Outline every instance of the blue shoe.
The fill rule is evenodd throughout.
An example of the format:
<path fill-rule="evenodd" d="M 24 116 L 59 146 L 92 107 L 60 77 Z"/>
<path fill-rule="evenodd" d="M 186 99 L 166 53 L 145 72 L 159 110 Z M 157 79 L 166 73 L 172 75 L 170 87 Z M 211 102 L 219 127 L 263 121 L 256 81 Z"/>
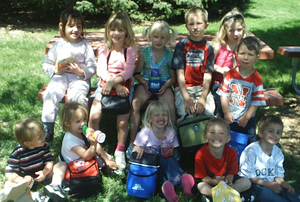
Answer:
<path fill-rule="evenodd" d="M 134 146 L 132 143 L 127 149 L 126 151 L 126 155 L 127 159 L 130 159 L 130 156 L 133 150 Z"/>

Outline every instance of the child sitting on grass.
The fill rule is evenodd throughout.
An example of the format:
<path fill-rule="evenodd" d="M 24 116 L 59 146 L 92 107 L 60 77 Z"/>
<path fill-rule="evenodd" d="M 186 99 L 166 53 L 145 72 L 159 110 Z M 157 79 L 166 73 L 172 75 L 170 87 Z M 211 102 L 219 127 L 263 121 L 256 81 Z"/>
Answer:
<path fill-rule="evenodd" d="M 203 198 L 207 201 L 213 201 L 209 198 L 212 196 L 212 188 L 218 184 L 223 181 L 234 189 L 240 193 L 246 191 L 251 187 L 251 183 L 249 179 L 240 177 L 238 174 L 238 160 L 236 151 L 232 148 L 225 144 L 230 141 L 230 129 L 228 124 L 223 119 L 219 118 L 215 118 L 208 121 L 205 127 L 204 138 L 207 143 L 200 148 L 196 154 L 195 159 L 195 184 L 191 191 L 195 194 L 201 193 Z M 246 198 L 242 193 L 241 195 Z M 248 196 L 249 199 L 252 196 Z M 246 199 L 245 201 L 251 201 Z"/>
<path fill-rule="evenodd" d="M 285 182 L 284 177 L 284 167 L 283 169 L 284 156 L 282 152 L 276 144 L 278 144 L 283 132 L 283 123 L 281 119 L 274 115 L 269 115 L 262 117 L 258 124 L 258 134 L 261 139 L 248 145 L 242 153 L 240 160 L 240 176 L 246 177 L 250 179 L 252 183 L 252 186 L 257 195 L 258 201 L 286 202 L 293 202 L 300 201 L 300 197 L 299 193 L 295 191 L 293 187 Z"/>
<path fill-rule="evenodd" d="M 51 182 L 50 184 L 45 186 L 44 189 L 45 194 L 32 193 L 32 199 L 36 201 L 44 200 L 49 196 L 54 202 L 67 201 L 66 195 L 61 186 L 61 184 L 64 178 L 66 169 L 66 164 L 63 162 L 59 162 L 53 165 L 53 158 L 48 145 L 45 141 L 44 126 L 42 122 L 32 118 L 25 118 L 14 125 L 14 134 L 19 144 L 13 151 L 9 157 L 7 162 L 5 174 L 8 180 L 5 184 L 5 189 L 26 179 L 28 181 L 29 187 L 32 186 L 33 182 Z"/>

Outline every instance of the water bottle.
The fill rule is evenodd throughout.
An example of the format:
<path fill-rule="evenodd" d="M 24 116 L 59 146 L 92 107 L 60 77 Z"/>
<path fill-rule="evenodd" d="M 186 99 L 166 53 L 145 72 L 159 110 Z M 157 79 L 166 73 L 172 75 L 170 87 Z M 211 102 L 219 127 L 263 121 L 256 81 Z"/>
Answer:
<path fill-rule="evenodd" d="M 168 141 L 166 137 L 163 137 L 161 140 L 161 146 L 160 144 L 161 149 L 161 153 L 163 158 L 166 159 L 170 158 L 171 156 L 172 155 L 168 152 L 169 150 L 171 145 L 169 141 Z"/>
<path fill-rule="evenodd" d="M 101 132 L 100 130 L 94 131 L 95 130 L 91 128 L 86 126 L 85 124 L 82 129 L 83 129 L 83 132 L 85 135 L 89 133 L 93 133 L 91 134 L 94 139 L 99 143 L 103 143 L 105 141 L 106 137 L 105 133 Z"/>
<path fill-rule="evenodd" d="M 149 88 L 149 92 L 156 93 L 160 90 L 161 86 L 161 80 L 160 71 L 157 69 L 152 69 L 151 74 L 150 78 L 149 76 L 148 84 Z"/>

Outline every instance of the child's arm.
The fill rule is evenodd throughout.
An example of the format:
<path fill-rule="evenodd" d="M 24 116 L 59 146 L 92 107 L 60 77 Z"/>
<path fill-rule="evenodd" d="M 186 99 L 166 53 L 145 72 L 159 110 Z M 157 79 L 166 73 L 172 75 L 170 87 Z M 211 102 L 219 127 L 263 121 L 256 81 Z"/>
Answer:
<path fill-rule="evenodd" d="M 244 127 L 246 126 L 249 120 L 253 115 L 256 111 L 258 107 L 256 106 L 251 105 L 247 111 L 243 116 L 238 119 L 239 122 L 238 123 L 239 126 Z"/>
<path fill-rule="evenodd" d="M 144 147 L 142 146 L 135 146 L 132 152 L 134 152 L 134 151 L 138 153 L 136 158 L 139 159 L 141 158 L 144 152 Z"/>
<path fill-rule="evenodd" d="M 282 191 L 282 187 L 281 186 L 278 182 L 274 181 L 276 182 L 272 182 L 266 181 L 257 177 L 252 178 L 250 179 L 252 183 L 262 186 L 268 187 L 270 189 L 275 193 L 277 194 L 281 192 Z"/>
<path fill-rule="evenodd" d="M 224 77 L 226 74 L 230 69 L 230 68 L 225 66 L 223 67 L 222 67 L 218 65 L 214 64 L 214 71 L 219 73 L 223 75 Z"/>
<path fill-rule="evenodd" d="M 208 176 L 207 176 L 203 178 L 202 177 L 202 181 L 212 186 L 215 186 L 225 179 L 225 176 L 224 176 L 217 178 L 214 179 Z"/>
<path fill-rule="evenodd" d="M 144 54 L 141 52 L 139 52 L 138 59 L 136 63 L 136 66 L 134 72 L 134 77 L 138 82 L 144 86 L 146 92 L 150 94 L 152 94 L 147 90 L 149 89 L 148 82 L 141 74 L 142 70 L 143 72 L 144 60 Z"/>
<path fill-rule="evenodd" d="M 206 103 L 206 99 L 210 89 L 210 86 L 212 78 L 212 73 L 210 72 L 205 72 L 203 78 L 203 88 L 202 93 L 196 104 L 196 113 L 201 114 L 202 114 L 205 109 Z"/>
<path fill-rule="evenodd" d="M 92 159 L 96 153 L 96 145 L 97 143 L 95 139 L 90 135 L 87 136 L 87 137 L 89 141 L 90 145 L 91 146 L 87 149 L 83 148 L 83 147 L 78 145 L 72 148 L 71 150 L 73 151 L 82 158 L 88 160 Z"/>
<path fill-rule="evenodd" d="M 98 142 L 96 150 L 98 155 L 102 156 L 101 157 L 105 162 L 105 163 L 109 169 L 116 170 L 118 168 L 116 163 L 115 162 L 110 160 L 107 155 L 107 154 L 99 143 Z"/>
<path fill-rule="evenodd" d="M 221 101 L 222 109 L 224 114 L 224 118 L 226 122 L 230 124 L 233 123 L 234 119 L 234 118 L 231 113 L 229 107 L 229 102 L 228 97 L 224 96 L 222 96 L 220 97 Z"/>
<path fill-rule="evenodd" d="M 184 106 L 185 110 L 188 114 L 192 114 L 195 113 L 195 107 L 193 101 L 190 96 L 187 90 L 186 85 L 184 71 L 183 69 L 177 69 L 176 71 L 177 77 L 177 81 L 179 85 L 180 90 L 184 100 Z"/>
<path fill-rule="evenodd" d="M 163 84 L 161 88 L 157 94 L 163 94 L 167 88 L 174 84 L 176 80 L 176 74 L 175 70 L 171 69 L 170 68 L 170 73 L 171 77 Z"/>
<path fill-rule="evenodd" d="M 234 175 L 233 174 L 228 174 L 225 178 L 224 180 L 226 184 L 229 184 L 227 185 L 231 186 L 233 185 L 233 181 Z"/>
<path fill-rule="evenodd" d="M 48 162 L 47 164 L 46 162 L 44 169 L 40 171 L 35 172 L 36 176 L 37 175 L 39 176 L 34 179 L 34 180 L 38 182 L 42 182 L 46 177 L 53 169 L 53 162 Z"/>
<path fill-rule="evenodd" d="M 282 188 L 287 189 L 287 192 L 291 194 L 294 194 L 294 188 L 290 185 L 285 182 L 284 178 L 278 177 L 277 178 L 276 176 L 275 181 L 280 184 Z"/>

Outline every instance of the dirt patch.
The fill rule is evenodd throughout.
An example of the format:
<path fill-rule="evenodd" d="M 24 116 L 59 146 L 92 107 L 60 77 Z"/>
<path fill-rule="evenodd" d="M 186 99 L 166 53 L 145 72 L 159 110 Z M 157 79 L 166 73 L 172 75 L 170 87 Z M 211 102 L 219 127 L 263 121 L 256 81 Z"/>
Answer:
<path fill-rule="evenodd" d="M 283 119 L 284 127 L 283 136 L 280 142 L 283 150 L 286 154 L 291 155 L 300 160 L 300 152 L 299 148 L 300 142 L 300 118 L 299 120 L 300 114 L 300 94 L 299 96 L 298 94 L 291 98 L 284 98 L 284 106 L 276 108 L 276 114 L 281 117 L 282 121 Z"/>

